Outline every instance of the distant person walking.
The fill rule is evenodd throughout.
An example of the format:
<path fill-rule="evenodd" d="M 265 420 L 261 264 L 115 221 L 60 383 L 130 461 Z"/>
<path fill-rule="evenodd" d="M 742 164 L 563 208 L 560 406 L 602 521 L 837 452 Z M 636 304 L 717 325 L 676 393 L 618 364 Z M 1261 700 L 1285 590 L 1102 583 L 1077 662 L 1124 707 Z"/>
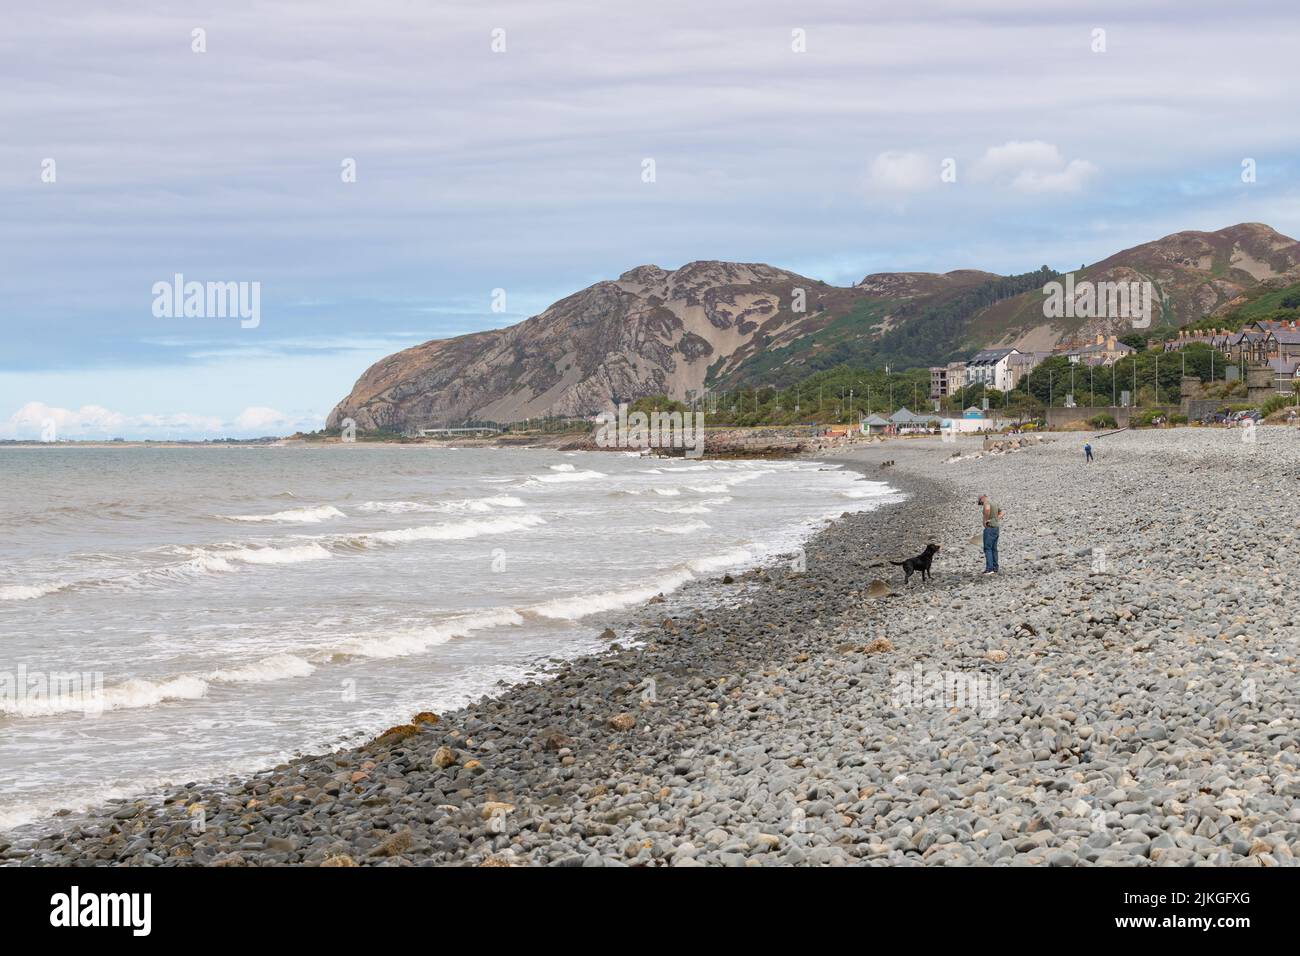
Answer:
<path fill-rule="evenodd" d="M 1002 512 L 987 495 L 980 495 L 977 503 L 981 506 L 983 529 L 983 545 L 986 564 L 984 575 L 998 573 L 1000 569 L 998 563 L 998 542 Z"/>
<path fill-rule="evenodd" d="M 1092 447 L 1089 443 L 1085 443 L 1083 447 L 1085 458 L 1085 464 L 1093 461 Z"/>

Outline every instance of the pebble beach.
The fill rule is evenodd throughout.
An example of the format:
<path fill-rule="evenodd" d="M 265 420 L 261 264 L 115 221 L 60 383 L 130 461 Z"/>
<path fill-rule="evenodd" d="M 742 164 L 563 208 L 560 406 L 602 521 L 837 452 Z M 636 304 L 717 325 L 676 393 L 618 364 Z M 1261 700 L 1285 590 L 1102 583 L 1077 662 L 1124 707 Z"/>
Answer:
<path fill-rule="evenodd" d="M 0 862 L 11 865 L 612 866 L 955 865 L 1290 866 L 1300 845 L 1300 737 L 1295 560 L 1300 520 L 1292 495 L 1300 472 L 1300 433 L 1263 425 L 1247 443 L 1237 430 L 1187 428 L 1092 437 L 1097 461 L 1083 464 L 1083 435 L 1055 434 L 1037 443 L 986 448 L 981 439 L 899 439 L 843 449 L 830 457 L 905 492 L 906 501 L 835 519 L 808 541 L 802 553 L 742 575 L 694 584 L 606 635 L 609 651 L 560 664 L 543 680 L 517 685 L 453 713 L 420 713 L 360 748 L 304 757 L 247 778 L 191 783 L 0 835 Z M 977 495 L 987 492 L 1004 509 L 1000 574 L 984 576 Z M 888 563 L 918 554 L 929 541 L 940 545 L 928 584 Z"/>

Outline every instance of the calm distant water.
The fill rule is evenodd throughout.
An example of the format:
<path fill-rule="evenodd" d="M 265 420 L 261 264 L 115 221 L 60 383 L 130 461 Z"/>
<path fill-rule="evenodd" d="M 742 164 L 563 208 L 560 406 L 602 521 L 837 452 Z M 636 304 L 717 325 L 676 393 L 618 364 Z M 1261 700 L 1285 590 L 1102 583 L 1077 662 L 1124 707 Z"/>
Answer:
<path fill-rule="evenodd" d="M 154 786 L 261 768 L 299 752 L 353 743 L 422 709 L 451 709 L 535 671 L 550 657 L 571 657 L 598 648 L 600 629 L 652 596 L 795 547 L 822 519 L 892 500 L 888 486 L 817 462 L 709 462 L 644 459 L 628 454 L 352 445 L 330 448 L 0 448 L 0 809 L 0 827 Z M 78 681 L 41 686 L 55 675 L 82 674 Z"/>

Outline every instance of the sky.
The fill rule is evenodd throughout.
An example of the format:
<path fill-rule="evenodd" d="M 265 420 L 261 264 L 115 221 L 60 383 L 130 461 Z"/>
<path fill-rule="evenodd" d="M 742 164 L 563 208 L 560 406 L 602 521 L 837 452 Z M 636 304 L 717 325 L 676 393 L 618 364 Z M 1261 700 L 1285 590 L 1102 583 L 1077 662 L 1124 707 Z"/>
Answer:
<path fill-rule="evenodd" d="M 7 8 L 0 55 L 0 438 L 246 438 L 316 428 L 368 365 L 403 346 L 518 322 L 565 295 L 648 262 L 670 269 L 700 258 L 768 263 L 843 286 L 875 271 L 1068 268 L 1174 232 L 1258 221 L 1300 238 L 1300 126 L 1295 123 L 1300 11 L 1292 2 L 1058 2 L 1007 0 L 621 2 L 369 0 L 55 0 Z M 245 312 L 221 314 L 219 282 L 245 293 Z"/>

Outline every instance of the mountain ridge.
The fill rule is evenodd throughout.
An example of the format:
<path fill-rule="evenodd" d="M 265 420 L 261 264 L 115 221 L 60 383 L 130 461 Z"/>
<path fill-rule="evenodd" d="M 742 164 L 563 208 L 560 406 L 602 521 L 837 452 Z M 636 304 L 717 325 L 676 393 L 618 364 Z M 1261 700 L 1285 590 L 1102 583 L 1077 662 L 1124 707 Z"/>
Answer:
<path fill-rule="evenodd" d="M 921 366 L 982 347 L 1007 346 L 1043 351 L 1060 342 L 1128 329 L 1116 318 L 1045 319 L 1040 284 L 1057 274 L 1046 268 L 1010 277 L 967 268 L 936 272 L 873 273 L 851 286 L 836 286 L 768 264 L 694 260 L 672 270 L 646 263 L 566 296 L 538 314 L 509 327 L 427 342 L 388 356 L 367 369 L 329 415 L 327 428 L 338 428 L 349 417 L 363 430 L 409 431 L 433 425 L 473 420 L 508 422 L 548 415 L 589 415 L 615 403 L 658 393 L 684 399 L 710 388 L 731 388 L 744 384 L 781 384 L 837 363 L 884 361 Z M 1242 223 L 1211 232 L 1183 231 L 1123 250 L 1074 273 L 1076 281 L 1151 281 L 1158 304 L 1155 326 L 1184 325 L 1227 310 L 1261 284 L 1300 280 L 1300 243 L 1261 223 Z"/>

